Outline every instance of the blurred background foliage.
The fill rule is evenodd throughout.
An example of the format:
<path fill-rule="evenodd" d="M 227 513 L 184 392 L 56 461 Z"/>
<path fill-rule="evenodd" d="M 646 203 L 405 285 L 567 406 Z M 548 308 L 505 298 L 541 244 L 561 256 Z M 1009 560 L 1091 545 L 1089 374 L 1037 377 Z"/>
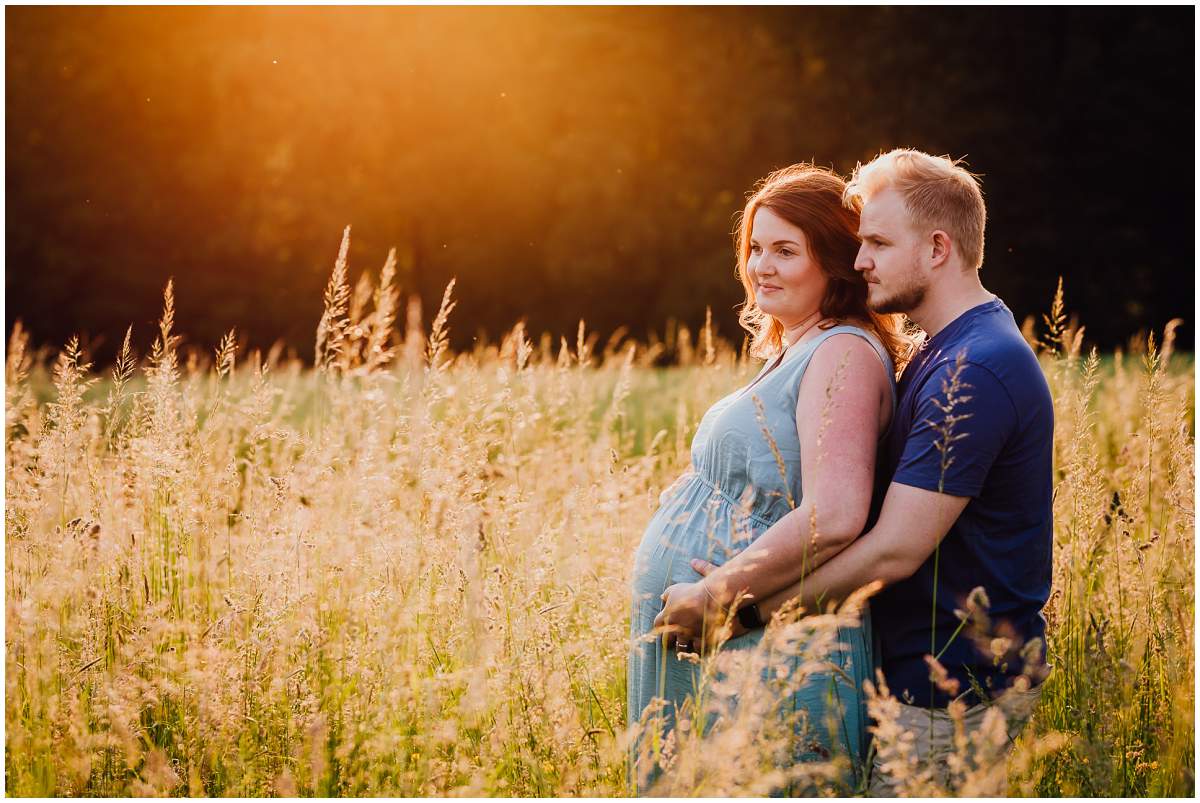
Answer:
<path fill-rule="evenodd" d="M 401 288 L 422 298 L 428 320 L 450 276 L 458 276 L 452 333 L 456 347 L 499 334 L 523 317 L 530 332 L 573 333 L 580 317 L 602 333 L 626 324 L 636 337 L 676 319 L 698 327 L 710 305 L 718 332 L 739 342 L 731 235 L 734 218 L 753 182 L 774 168 L 805 159 L 846 172 L 883 149 L 902 145 L 964 157 L 983 178 L 990 216 L 983 281 L 1021 317 L 1045 310 L 1060 274 L 1093 342 L 1111 348 L 1136 331 L 1181 316 L 1180 347 L 1192 349 L 1194 141 L 1193 13 L 1190 9 L 661 8 L 10 8 L 6 8 L 6 327 L 20 317 L 37 341 L 57 345 L 79 331 L 101 361 L 111 356 L 129 322 L 144 354 L 168 276 L 175 276 L 180 327 L 193 345 L 210 348 L 231 325 L 253 346 L 281 339 L 308 360 L 342 226 L 352 223 L 351 275 L 378 271 L 390 247 L 398 248 Z"/>

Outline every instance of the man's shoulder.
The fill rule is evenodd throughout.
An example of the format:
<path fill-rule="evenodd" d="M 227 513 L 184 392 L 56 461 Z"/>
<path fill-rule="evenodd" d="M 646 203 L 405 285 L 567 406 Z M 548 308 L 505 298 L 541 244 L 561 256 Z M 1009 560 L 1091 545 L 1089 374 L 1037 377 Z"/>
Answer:
<path fill-rule="evenodd" d="M 948 377 L 958 373 L 964 376 L 973 376 L 983 381 L 989 376 L 1014 395 L 1020 386 L 1030 382 L 1045 385 L 1045 378 L 1035 353 L 1011 321 L 990 316 L 980 320 L 966 329 L 955 339 L 940 346 L 937 352 L 930 356 L 924 385 L 933 384 L 935 389 Z"/>
<path fill-rule="evenodd" d="M 918 382 L 908 389 L 909 394 L 915 396 L 917 404 L 935 403 L 940 407 L 948 405 L 950 396 L 957 396 L 965 407 L 987 409 L 991 415 L 1012 416 L 1021 424 L 1052 419 L 1052 398 L 1047 380 L 1035 354 L 1019 332 L 1011 333 L 1001 330 L 992 332 L 994 336 L 964 337 L 947 344 L 929 358 Z"/>
<path fill-rule="evenodd" d="M 1023 356 L 1011 346 L 982 342 L 978 344 L 963 343 L 951 344 L 930 355 L 921 373 L 918 385 L 912 389 L 923 396 L 945 392 L 949 386 L 962 383 L 1007 385 L 1005 378 L 1011 375 L 1014 369 L 1023 370 Z"/>
<path fill-rule="evenodd" d="M 1002 306 L 974 317 L 961 329 L 947 345 L 946 351 L 968 351 L 968 357 L 981 362 L 989 360 L 1009 360 L 1036 356 L 1020 331 L 1007 307 Z"/>

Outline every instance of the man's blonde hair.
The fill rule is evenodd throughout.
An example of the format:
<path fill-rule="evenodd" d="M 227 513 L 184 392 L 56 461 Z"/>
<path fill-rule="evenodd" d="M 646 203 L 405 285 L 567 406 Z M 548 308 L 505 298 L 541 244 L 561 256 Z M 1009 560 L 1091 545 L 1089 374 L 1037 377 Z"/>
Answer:
<path fill-rule="evenodd" d="M 978 178 L 961 166 L 962 161 L 943 156 L 935 156 L 913 149 L 896 149 L 878 156 L 867 164 L 857 166 L 844 192 L 844 199 L 847 205 L 857 208 L 881 190 L 892 186 L 897 190 L 917 227 L 929 231 L 940 229 L 948 233 L 961 256 L 964 267 L 976 269 L 982 267 L 986 210 Z"/>

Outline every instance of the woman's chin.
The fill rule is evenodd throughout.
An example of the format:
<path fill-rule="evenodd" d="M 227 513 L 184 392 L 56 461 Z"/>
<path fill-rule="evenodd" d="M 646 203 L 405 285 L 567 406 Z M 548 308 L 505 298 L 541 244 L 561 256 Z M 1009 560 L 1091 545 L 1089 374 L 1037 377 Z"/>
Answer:
<path fill-rule="evenodd" d="M 768 314 L 775 315 L 778 308 L 777 300 L 775 299 L 774 294 L 770 294 L 760 291 L 756 296 L 756 303 L 760 310 Z"/>
<path fill-rule="evenodd" d="M 788 304 L 779 302 L 781 301 L 775 297 L 776 294 L 765 295 L 761 294 L 757 297 L 757 305 L 761 311 L 776 318 L 783 317 L 788 317 Z"/>

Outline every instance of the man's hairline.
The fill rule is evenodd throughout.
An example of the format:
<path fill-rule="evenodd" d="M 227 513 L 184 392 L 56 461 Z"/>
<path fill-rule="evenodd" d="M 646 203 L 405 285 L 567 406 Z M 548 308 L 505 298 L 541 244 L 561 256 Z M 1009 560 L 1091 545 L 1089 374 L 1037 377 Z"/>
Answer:
<path fill-rule="evenodd" d="M 963 257 L 961 246 L 958 241 L 948 229 L 931 224 L 923 231 L 919 226 L 919 218 L 913 212 L 904 193 L 897 188 L 894 182 L 886 181 L 875 188 L 869 195 L 864 191 L 852 193 L 849 197 L 860 201 L 864 210 L 871 197 L 875 197 L 886 190 L 891 189 L 895 191 L 899 198 L 905 213 L 906 221 L 911 231 L 915 232 L 919 236 L 928 236 L 940 231 L 952 244 L 952 253 L 956 255 L 960 263 L 960 269 L 964 272 L 981 269 L 982 265 L 969 266 Z M 860 240 L 864 239 L 862 235 L 860 214 L 860 227 L 859 232 Z"/>
<path fill-rule="evenodd" d="M 850 195 L 850 199 L 860 200 L 863 211 L 870 199 L 889 189 L 895 190 L 899 198 L 905 213 L 906 221 L 910 229 L 919 235 L 927 233 L 931 234 L 935 231 L 943 231 L 949 238 L 950 234 L 943 229 L 931 226 L 927 232 L 923 232 L 917 227 L 918 220 L 911 208 L 904 193 L 895 187 L 895 183 L 888 181 L 880 184 L 868 195 L 866 191 L 856 192 Z M 861 234 L 861 213 L 860 215 L 860 236 Z M 954 238 L 950 237 L 952 242 Z"/>

